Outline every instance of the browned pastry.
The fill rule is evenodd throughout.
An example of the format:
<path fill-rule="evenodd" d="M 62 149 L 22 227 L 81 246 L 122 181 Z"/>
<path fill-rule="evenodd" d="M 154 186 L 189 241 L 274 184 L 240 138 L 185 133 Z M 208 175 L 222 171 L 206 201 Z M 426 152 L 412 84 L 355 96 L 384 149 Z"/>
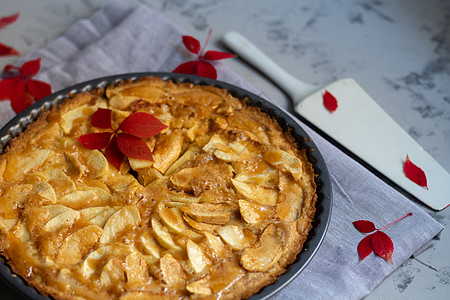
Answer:
<path fill-rule="evenodd" d="M 282 131 L 278 123 L 257 108 L 248 106 L 222 89 L 185 83 L 175 83 L 154 77 L 122 82 L 107 88 L 76 94 L 51 111 L 44 113 L 19 136 L 12 141 L 0 159 L 0 249 L 13 270 L 41 293 L 57 299 L 236 299 L 248 297 L 276 280 L 296 258 L 306 240 L 315 212 L 316 192 L 313 167 L 288 133 Z M 137 110 L 152 114 L 169 127 L 154 137 L 144 139 L 154 155 L 154 162 L 128 158 L 118 172 L 107 160 L 103 150 L 88 150 L 77 141 L 78 136 L 102 130 L 91 126 L 90 117 L 99 108 L 112 108 L 113 129 L 129 115 L 140 99 Z"/>

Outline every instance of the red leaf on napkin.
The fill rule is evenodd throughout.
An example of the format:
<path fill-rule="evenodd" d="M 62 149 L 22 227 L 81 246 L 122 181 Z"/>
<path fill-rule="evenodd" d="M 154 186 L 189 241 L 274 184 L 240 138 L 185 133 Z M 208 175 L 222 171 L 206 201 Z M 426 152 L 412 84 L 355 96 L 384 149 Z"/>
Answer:
<path fill-rule="evenodd" d="M 5 100 L 10 99 L 12 107 L 17 114 L 32 104 L 37 100 L 39 100 L 51 94 L 51 86 L 45 82 L 33 79 L 31 78 L 39 72 L 40 68 L 41 58 L 25 62 L 21 68 L 10 65 L 6 66 L 2 74 L 3 79 L 0 82 L 0 100 Z"/>
<path fill-rule="evenodd" d="M 406 177 L 409 179 L 420 186 L 424 187 L 428 190 L 427 182 L 427 178 L 425 172 L 420 168 L 410 161 L 409 157 L 407 154 L 406 159 L 403 167 Z"/>
<path fill-rule="evenodd" d="M 371 234 L 362 239 L 359 243 L 357 249 L 361 261 L 373 252 L 379 256 L 387 260 L 392 263 L 392 257 L 394 249 L 393 243 L 391 239 L 387 234 L 381 231 L 387 228 L 393 224 L 406 217 L 412 215 L 412 213 L 409 213 L 394 221 L 382 228 L 377 229 L 374 224 L 370 221 L 366 220 L 359 220 L 353 222 L 354 227 L 359 231 L 363 233 L 372 233 Z M 376 231 L 373 233 L 370 232 Z"/>
<path fill-rule="evenodd" d="M 198 60 L 197 71 L 197 75 L 204 77 L 215 79 L 217 78 L 217 72 L 214 66 L 208 62 L 201 60 L 199 62 Z"/>
<path fill-rule="evenodd" d="M 9 46 L 0 42 L 0 56 L 7 56 L 20 55 L 20 52 L 12 47 Z"/>
<path fill-rule="evenodd" d="M 375 253 L 379 256 L 387 260 L 391 263 L 393 263 L 392 261 L 392 257 L 394 249 L 394 245 L 390 237 L 385 233 L 381 231 L 376 231 L 373 235 L 372 242 L 372 246 Z"/>
<path fill-rule="evenodd" d="M 18 51 L 12 47 L 0 42 L 0 56 L 20 55 L 19 51 Z M 18 19 L 19 15 L 19 13 L 18 13 L 0 18 L 0 30 L 13 23 Z"/>
<path fill-rule="evenodd" d="M 201 48 L 201 45 L 199 41 L 193 37 L 191 36 L 182 36 L 182 40 L 184 45 L 189 52 L 196 54 L 198 54 Z"/>
<path fill-rule="evenodd" d="M 18 18 L 20 14 L 18 13 L 11 15 L 0 18 L 0 30 L 4 29 L 6 26 L 10 25 L 15 22 Z"/>
<path fill-rule="evenodd" d="M 225 52 L 213 50 L 210 50 L 206 52 L 203 57 L 204 60 L 218 60 L 227 59 L 235 57 L 236 56 L 226 52 Z"/>
<path fill-rule="evenodd" d="M 362 239 L 358 245 L 357 250 L 360 256 L 360 260 L 362 260 L 367 257 L 367 256 L 373 252 L 372 243 L 372 239 L 374 235 L 375 234 L 371 234 Z"/>
<path fill-rule="evenodd" d="M 211 30 L 209 30 L 207 38 L 202 50 L 201 45 L 198 40 L 191 36 L 182 36 L 182 40 L 184 45 L 188 51 L 196 55 L 197 55 L 197 60 L 185 62 L 176 67 L 172 72 L 193 75 L 198 75 L 204 77 L 215 79 L 217 78 L 217 72 L 215 68 L 212 64 L 206 61 L 221 60 L 236 57 L 235 55 L 230 54 L 226 52 L 211 50 L 205 52 L 206 47 L 211 36 Z"/>
<path fill-rule="evenodd" d="M 196 75 L 197 73 L 197 69 L 198 61 L 189 61 L 179 65 L 179 66 L 171 72 L 176 73 L 178 73 L 192 75 Z"/>
<path fill-rule="evenodd" d="M 325 91 L 324 95 L 323 93 L 323 104 L 328 111 L 333 112 L 337 109 L 338 105 L 337 99 L 330 93 L 328 91 Z"/>
<path fill-rule="evenodd" d="M 120 123 L 117 129 L 113 129 L 111 123 L 112 110 L 100 108 L 91 116 L 91 125 L 98 128 L 113 130 L 105 132 L 97 132 L 81 135 L 77 140 L 84 146 L 89 149 L 105 149 L 105 154 L 109 162 L 119 171 L 125 157 L 153 161 L 153 156 L 151 151 L 146 142 L 140 138 L 143 138 L 155 136 L 167 127 L 154 116 L 144 112 L 135 112 L 135 108 L 131 114 Z"/>
<path fill-rule="evenodd" d="M 354 227 L 359 231 L 363 233 L 368 233 L 372 232 L 376 230 L 374 223 L 370 222 L 372 221 L 364 220 L 359 220 L 353 222 Z"/>

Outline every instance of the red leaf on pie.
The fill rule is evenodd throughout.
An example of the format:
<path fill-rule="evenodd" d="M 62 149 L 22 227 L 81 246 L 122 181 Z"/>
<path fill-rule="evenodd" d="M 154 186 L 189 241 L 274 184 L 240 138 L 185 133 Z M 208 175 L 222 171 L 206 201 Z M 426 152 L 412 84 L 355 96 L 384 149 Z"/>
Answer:
<path fill-rule="evenodd" d="M 112 110 L 108 109 L 98 108 L 98 110 L 93 114 L 91 118 L 91 122 L 92 126 L 99 128 L 106 129 L 112 129 L 111 122 L 111 116 Z"/>
<path fill-rule="evenodd" d="M 153 155 L 146 143 L 141 137 L 150 137 L 155 135 L 167 127 L 155 117 L 150 114 L 143 112 L 134 112 L 136 107 L 129 116 L 122 121 L 117 129 L 112 129 L 111 120 L 112 110 L 108 109 L 98 108 L 96 112 L 92 115 L 91 124 L 95 127 L 112 130 L 107 132 L 93 133 L 80 136 L 77 140 L 86 147 L 90 149 L 102 149 L 106 147 L 105 152 L 107 158 L 112 165 L 119 171 L 125 157 L 153 161 Z"/>
<path fill-rule="evenodd" d="M 374 235 L 374 234 L 375 233 L 371 234 L 362 239 L 358 245 L 357 250 L 360 256 L 360 259 L 361 261 L 373 252 L 372 243 L 372 239 Z"/>
<path fill-rule="evenodd" d="M 323 95 L 323 104 L 327 110 L 331 111 L 329 112 L 334 112 L 337 108 L 338 107 L 338 103 L 336 99 L 332 94 L 327 91 L 325 91 L 325 92 Z"/>
<path fill-rule="evenodd" d="M 197 55 L 200 50 L 201 46 L 199 41 L 195 38 L 191 36 L 187 35 L 183 35 L 182 40 L 183 38 L 183 43 L 186 48 L 188 51 L 193 53 Z"/>
<path fill-rule="evenodd" d="M 119 150 L 116 136 L 113 136 L 113 137 L 110 142 L 106 148 L 105 153 L 108 160 L 119 172 L 120 168 L 125 158 L 125 155 Z"/>
<path fill-rule="evenodd" d="M 377 231 L 373 234 L 372 245 L 373 249 L 376 254 L 392 263 L 392 257 L 394 249 L 394 246 L 392 241 L 390 237 L 385 233 L 381 231 Z"/>
<path fill-rule="evenodd" d="M 138 137 L 150 137 L 154 136 L 160 132 L 168 127 L 152 115 L 144 112 L 137 112 L 131 114 L 125 119 L 121 123 L 119 127 L 123 131 Z"/>
<path fill-rule="evenodd" d="M 0 30 L 13 23 L 18 19 L 19 15 L 19 13 L 18 13 L 0 18 Z"/>
<path fill-rule="evenodd" d="M 120 151 L 126 156 L 131 158 L 154 161 L 153 160 L 152 152 L 144 141 L 138 137 L 132 135 L 127 133 L 121 133 L 117 135 L 117 145 Z"/>
<path fill-rule="evenodd" d="M 171 72 L 175 73 L 179 73 L 184 74 L 193 75 L 197 74 L 197 69 L 198 61 L 189 61 L 179 65 L 179 66 Z"/>
<path fill-rule="evenodd" d="M 368 233 L 372 232 L 376 230 L 375 226 L 371 221 L 365 220 L 359 220 L 353 222 L 354 227 L 359 231 L 363 233 Z"/>
<path fill-rule="evenodd" d="M 217 79 L 217 72 L 214 66 L 211 64 L 205 61 L 200 60 L 198 63 L 197 70 L 197 75 L 204 77 L 213 79 Z"/>
<path fill-rule="evenodd" d="M 28 61 L 23 64 L 21 68 L 21 73 L 23 77 L 31 77 L 37 74 L 39 71 L 40 70 L 41 58 L 39 58 L 37 59 Z"/>
<path fill-rule="evenodd" d="M 29 79 L 27 85 L 28 89 L 32 95 L 37 99 L 35 100 L 40 100 L 51 94 L 51 86 L 47 83 L 42 81 L 31 79 Z"/>
<path fill-rule="evenodd" d="M 99 132 L 97 133 L 91 133 L 80 136 L 77 140 L 85 147 L 89 149 L 97 149 L 99 150 L 105 148 L 110 140 L 110 138 L 113 133 L 114 132 Z"/>
<path fill-rule="evenodd" d="M 219 60 L 231 58 L 235 57 L 237 56 L 226 52 L 225 52 L 213 50 L 208 50 L 202 57 L 202 59 L 207 60 Z"/>
<path fill-rule="evenodd" d="M 14 48 L 0 42 L 0 56 L 5 56 L 20 55 L 20 52 L 15 49 Z"/>
<path fill-rule="evenodd" d="M 408 155 L 407 154 L 403 169 L 406 176 L 409 179 L 420 186 L 424 187 L 428 190 L 427 182 L 427 178 L 425 173 L 422 169 L 411 162 Z"/>

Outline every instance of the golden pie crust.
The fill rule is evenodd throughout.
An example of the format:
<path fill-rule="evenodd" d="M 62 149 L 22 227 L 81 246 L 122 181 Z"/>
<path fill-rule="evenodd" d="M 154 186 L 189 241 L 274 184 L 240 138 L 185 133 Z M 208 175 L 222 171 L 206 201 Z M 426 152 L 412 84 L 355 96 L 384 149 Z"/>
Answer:
<path fill-rule="evenodd" d="M 103 89 L 75 94 L 52 110 L 44 113 L 10 144 L 0 159 L 0 251 L 14 271 L 42 294 L 58 299 L 236 299 L 249 297 L 277 279 L 296 258 L 307 238 L 315 212 L 316 188 L 313 167 L 308 161 L 304 150 L 299 150 L 289 133 L 283 132 L 278 123 L 259 109 L 248 105 L 221 88 L 168 81 L 152 77 L 123 81 Z M 107 160 L 103 150 L 89 150 L 76 141 L 80 135 L 101 131 L 91 125 L 90 118 L 98 108 L 111 108 L 113 129 L 133 111 L 138 101 L 137 111 L 151 113 L 169 127 L 154 137 L 144 139 L 153 153 L 154 162 L 127 158 L 118 172 Z"/>

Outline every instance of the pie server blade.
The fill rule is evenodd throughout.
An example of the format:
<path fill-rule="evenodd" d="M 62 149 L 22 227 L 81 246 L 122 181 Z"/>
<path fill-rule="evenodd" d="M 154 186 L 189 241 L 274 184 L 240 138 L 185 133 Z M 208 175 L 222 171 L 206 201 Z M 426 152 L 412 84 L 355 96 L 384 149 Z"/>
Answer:
<path fill-rule="evenodd" d="M 306 84 L 293 77 L 282 69 L 260 50 L 239 33 L 235 32 L 228 32 L 223 37 L 224 43 L 241 58 L 256 67 L 273 81 L 290 96 L 294 103 L 295 111 L 340 144 L 388 178 L 403 189 L 430 207 L 436 210 L 442 210 L 450 204 L 450 174 L 441 166 L 394 121 L 353 79 L 342 79 L 323 87 Z M 428 189 L 420 186 L 408 179 L 403 172 L 403 165 L 407 155 L 413 163 L 420 167 L 427 175 Z M 331 113 L 323 106 L 323 95 L 325 90 L 331 93 L 338 101 L 338 108 Z"/>

